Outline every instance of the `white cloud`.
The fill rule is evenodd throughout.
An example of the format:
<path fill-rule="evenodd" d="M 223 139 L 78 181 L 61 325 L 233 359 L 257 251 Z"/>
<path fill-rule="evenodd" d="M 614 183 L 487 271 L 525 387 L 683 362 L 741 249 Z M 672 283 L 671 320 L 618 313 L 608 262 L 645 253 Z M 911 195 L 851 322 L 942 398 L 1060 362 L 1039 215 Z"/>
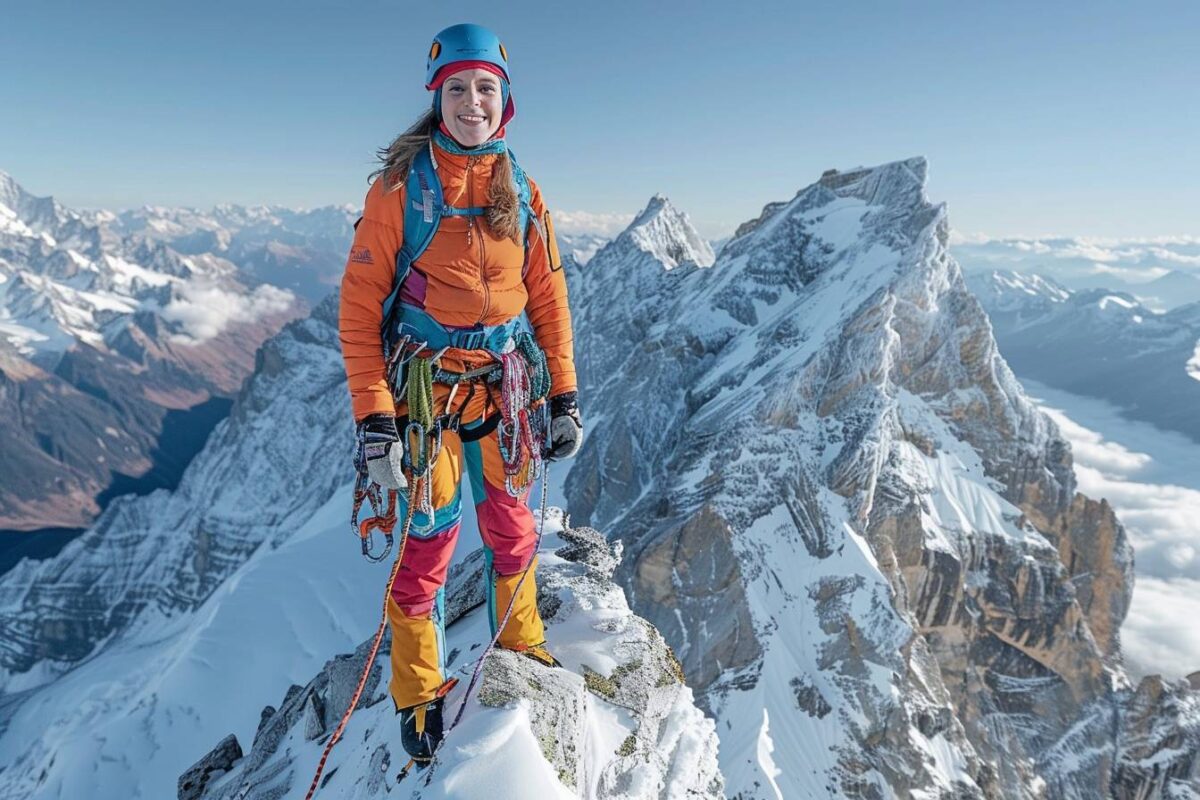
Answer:
<path fill-rule="evenodd" d="M 1152 247 L 1148 249 L 1148 253 L 1159 260 L 1167 262 L 1187 265 L 1200 266 L 1200 255 L 1185 255 L 1160 247 Z"/>
<path fill-rule="evenodd" d="M 223 332 L 231 323 L 252 321 L 264 315 L 286 311 L 295 301 L 295 295 L 289 291 L 270 285 L 257 286 L 250 294 L 240 294 L 209 283 L 194 281 L 180 285 L 175 296 L 162 311 L 162 318 L 180 324 L 185 334 L 174 337 L 175 341 L 186 344 L 197 344 L 211 339 Z"/>
<path fill-rule="evenodd" d="M 1171 678 L 1181 678 L 1200 669 L 1200 625 L 1195 623 L 1200 617 L 1200 581 L 1178 579 L 1170 582 L 1159 579 L 1138 577 L 1132 605 L 1121 632 L 1122 648 L 1129 671 L 1136 676 L 1159 673 Z"/>
<path fill-rule="evenodd" d="M 1081 243 L 1109 247 L 1131 247 L 1157 245 L 1170 245 L 1183 246 L 1200 244 L 1200 236 L 1190 235 L 1168 235 L 1152 237 L 1084 237 L 1059 234 L 996 236 L 978 232 L 972 233 L 952 231 L 951 244 L 962 242 L 980 244 L 992 243 L 1009 244 L 1020 242 L 1038 242 L 1047 241 Z"/>
<path fill-rule="evenodd" d="M 1137 268 L 1131 267 L 1120 267 L 1099 263 L 1094 263 L 1091 270 L 1093 274 L 1109 274 L 1128 282 L 1141 283 L 1148 282 L 1168 274 L 1170 270 L 1160 267 Z"/>
<path fill-rule="evenodd" d="M 1062 433 L 1071 443 L 1077 465 L 1082 464 L 1101 469 L 1110 474 L 1114 472 L 1126 476 L 1136 473 L 1152 461 L 1148 454 L 1132 452 L 1118 443 L 1104 440 L 1103 436 L 1076 423 L 1059 410 L 1045 407 L 1043 409 L 1058 425 Z"/>
<path fill-rule="evenodd" d="M 1063 247 L 1056 249 L 1053 254 L 1055 258 L 1066 259 L 1079 258 L 1099 262 L 1112 262 L 1120 260 L 1119 254 L 1108 248 L 1101 247 L 1093 243 L 1077 240 Z"/>
<path fill-rule="evenodd" d="M 962 244 L 985 244 L 995 240 L 985 233 L 970 233 L 952 229 L 949 236 L 949 242 L 951 246 Z"/>
<path fill-rule="evenodd" d="M 599 213 L 583 211 L 568 211 L 554 210 L 552 213 L 555 230 L 560 233 L 576 235 L 583 234 L 594 234 L 609 237 L 616 236 L 633 221 L 634 215 L 630 213 Z"/>
<path fill-rule="evenodd" d="M 1135 287 L 1166 275 L 1173 270 L 1188 271 L 1200 278 L 1200 239 L 1193 237 L 1160 237 L 1156 239 L 1105 239 L 1089 237 L 1021 237 L 991 238 L 982 234 L 958 234 L 951 239 L 957 259 L 967 271 L 1001 268 L 1042 274 L 1053 278 L 1072 288 L 1112 287 L 1122 285 Z"/>

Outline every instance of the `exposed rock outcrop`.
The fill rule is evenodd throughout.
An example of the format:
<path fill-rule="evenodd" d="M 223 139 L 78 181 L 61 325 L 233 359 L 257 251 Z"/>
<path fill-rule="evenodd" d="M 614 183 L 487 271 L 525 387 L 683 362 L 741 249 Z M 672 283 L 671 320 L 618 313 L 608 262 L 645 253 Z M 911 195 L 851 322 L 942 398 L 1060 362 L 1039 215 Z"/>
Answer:
<path fill-rule="evenodd" d="M 495 650 L 484 662 L 476 696 L 470 702 L 461 728 L 449 735 L 433 768 L 396 782 L 406 757 L 399 747 L 399 727 L 381 675 L 387 668 L 387 647 L 382 648 L 346 738 L 334 749 L 322 786 L 332 796 L 362 798 L 385 796 L 396 789 L 421 798 L 452 797 L 465 779 L 478 791 L 479 781 L 511 796 L 537 796 L 540 792 L 597 798 L 722 798 L 723 782 L 716 761 L 716 730 L 693 704 L 679 664 L 660 634 L 645 621 L 632 615 L 611 578 L 619 557 L 597 531 L 583 528 L 562 530 L 548 540 L 539 565 L 539 605 L 555 650 L 568 668 L 554 669 L 515 653 Z M 303 796 L 309 785 L 311 768 L 350 699 L 370 649 L 367 641 L 351 656 L 334 659 L 307 686 L 290 689 L 278 711 L 266 712 L 248 755 L 209 782 L 197 799 L 273 800 Z M 452 570 L 447 586 L 449 661 L 465 681 L 448 696 L 447 725 L 459 704 L 474 663 L 463 659 L 481 643 L 470 639 L 486 632 L 477 609 L 483 602 L 480 550 Z M 226 764 L 227 740 L 181 777 L 181 785 L 213 763 Z M 499 725 L 504 731 L 505 745 L 488 737 Z"/>

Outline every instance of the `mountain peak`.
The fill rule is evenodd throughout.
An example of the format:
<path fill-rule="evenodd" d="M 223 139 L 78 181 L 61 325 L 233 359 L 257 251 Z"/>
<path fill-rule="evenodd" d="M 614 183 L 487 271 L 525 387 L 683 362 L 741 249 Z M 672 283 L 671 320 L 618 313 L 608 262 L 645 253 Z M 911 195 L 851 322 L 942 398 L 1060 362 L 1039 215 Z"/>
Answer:
<path fill-rule="evenodd" d="M 619 238 L 627 238 L 638 248 L 652 255 L 664 264 L 667 269 L 672 269 L 689 262 L 700 267 L 712 266 L 715 256 L 709 244 L 695 229 L 687 215 L 675 208 L 664 193 L 656 193 Z"/>
<path fill-rule="evenodd" d="M 19 209 L 16 208 L 20 203 L 22 196 L 26 194 L 21 186 L 11 175 L 0 169 L 0 204 L 8 207 L 15 212 Z"/>
<path fill-rule="evenodd" d="M 825 170 L 817 181 L 799 190 L 791 200 L 769 202 L 758 217 L 744 223 L 735 231 L 733 239 L 737 239 L 761 227 L 786 210 L 799 211 L 826 204 L 833 198 L 854 198 L 872 206 L 889 206 L 901 218 L 926 203 L 925 189 L 928 173 L 928 163 L 922 155 L 870 167 L 858 166 L 845 170 L 833 168 Z"/>
<path fill-rule="evenodd" d="M 873 167 L 867 167 L 860 165 L 847 170 L 841 170 L 834 168 L 826 170 L 822 175 L 819 182 L 831 188 L 837 188 L 856 181 L 869 174 L 900 169 L 907 170 L 923 184 L 927 178 L 928 164 L 924 156 L 915 156 L 907 159 L 903 159 L 878 165 Z"/>
<path fill-rule="evenodd" d="M 842 197 L 857 197 L 871 204 L 887 204 L 894 199 L 910 197 L 914 192 L 922 194 L 928 178 L 928 164 L 924 156 L 915 156 L 910 158 L 886 163 L 872 167 L 858 166 L 848 170 L 829 169 L 824 172 L 818 181 L 819 185 Z"/>

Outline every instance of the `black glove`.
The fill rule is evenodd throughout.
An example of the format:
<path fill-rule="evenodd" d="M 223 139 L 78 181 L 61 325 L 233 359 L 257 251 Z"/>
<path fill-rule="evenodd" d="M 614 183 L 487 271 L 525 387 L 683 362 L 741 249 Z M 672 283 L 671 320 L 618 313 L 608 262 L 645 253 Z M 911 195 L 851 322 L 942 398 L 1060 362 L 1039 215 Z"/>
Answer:
<path fill-rule="evenodd" d="M 367 474 L 372 481 L 387 489 L 403 490 L 407 485 L 401 466 L 403 449 L 399 444 L 400 440 L 394 417 L 389 414 L 371 414 L 357 424 L 356 435 L 355 468 L 361 474 Z"/>
<path fill-rule="evenodd" d="M 573 391 L 551 397 L 549 401 L 551 418 L 549 439 L 546 456 L 550 460 L 558 460 L 573 457 L 581 445 L 583 436 L 583 427 L 577 401 L 577 393 Z"/>

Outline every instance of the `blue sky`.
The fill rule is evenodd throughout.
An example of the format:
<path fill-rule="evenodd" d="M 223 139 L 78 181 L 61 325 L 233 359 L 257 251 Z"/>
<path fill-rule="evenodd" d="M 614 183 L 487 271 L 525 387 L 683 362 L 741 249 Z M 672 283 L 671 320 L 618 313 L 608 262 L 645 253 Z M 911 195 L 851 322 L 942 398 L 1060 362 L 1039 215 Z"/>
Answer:
<path fill-rule="evenodd" d="M 509 142 L 556 210 L 630 215 L 661 190 L 710 237 L 727 233 L 770 201 L 787 198 L 831 167 L 845 168 L 925 155 L 931 164 L 930 196 L 948 202 L 956 229 L 998 235 L 1060 234 L 1117 237 L 1200 234 L 1200 47 L 1200 4 L 1190 3 L 667 3 L 490 3 L 330 2 L 0 2 L 0 166 L 30 190 L 76 206 L 196 205 L 231 202 L 309 206 L 362 201 L 375 151 L 424 109 L 423 65 L 431 35 L 448 24 L 473 20 L 498 30 L 510 53 L 518 115 L 509 128 Z"/>

